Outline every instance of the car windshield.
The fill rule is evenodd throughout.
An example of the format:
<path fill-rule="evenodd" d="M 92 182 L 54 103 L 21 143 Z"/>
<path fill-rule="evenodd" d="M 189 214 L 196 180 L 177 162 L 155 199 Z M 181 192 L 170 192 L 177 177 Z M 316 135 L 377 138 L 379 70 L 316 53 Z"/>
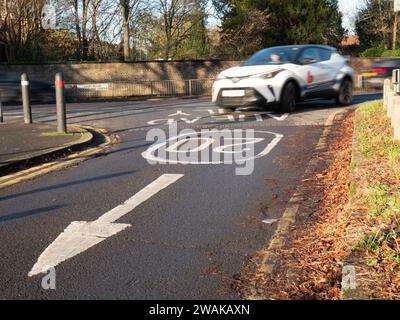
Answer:
<path fill-rule="evenodd" d="M 278 65 L 288 63 L 295 63 L 295 60 L 300 49 L 300 47 L 276 47 L 272 48 L 266 49 L 260 51 L 256 53 L 246 61 L 243 64 L 243 66 L 266 65 Z"/>

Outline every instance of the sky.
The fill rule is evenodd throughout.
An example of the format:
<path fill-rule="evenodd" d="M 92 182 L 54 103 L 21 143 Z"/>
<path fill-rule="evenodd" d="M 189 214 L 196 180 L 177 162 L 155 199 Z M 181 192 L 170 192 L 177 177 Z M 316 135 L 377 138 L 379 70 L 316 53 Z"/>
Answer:
<path fill-rule="evenodd" d="M 354 17 L 360 7 L 361 9 L 365 1 L 363 0 L 339 0 L 339 7 L 341 11 L 343 14 L 343 26 L 347 29 L 348 29 L 350 33 L 354 33 Z"/>

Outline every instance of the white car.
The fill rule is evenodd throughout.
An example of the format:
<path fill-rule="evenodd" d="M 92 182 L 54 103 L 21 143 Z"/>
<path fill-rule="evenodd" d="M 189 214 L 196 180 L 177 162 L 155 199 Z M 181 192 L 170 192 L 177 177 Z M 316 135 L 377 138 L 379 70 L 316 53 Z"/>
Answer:
<path fill-rule="evenodd" d="M 302 100 L 318 98 L 336 99 L 339 105 L 350 105 L 353 98 L 353 83 L 354 71 L 348 64 L 346 59 L 331 47 L 319 45 L 294 45 L 288 46 L 274 47 L 262 50 L 256 53 L 240 66 L 228 69 L 218 75 L 212 89 L 212 101 L 226 111 L 232 111 L 236 108 L 255 105 L 264 106 L 271 104 L 278 104 L 282 112 L 291 112 L 295 110 L 297 102 Z"/>

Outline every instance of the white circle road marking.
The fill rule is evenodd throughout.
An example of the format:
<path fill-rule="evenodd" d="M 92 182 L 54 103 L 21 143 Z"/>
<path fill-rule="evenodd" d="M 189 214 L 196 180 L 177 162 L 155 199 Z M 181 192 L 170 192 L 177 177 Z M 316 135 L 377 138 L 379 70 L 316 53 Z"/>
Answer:
<path fill-rule="evenodd" d="M 203 164 L 207 165 L 212 164 L 224 164 L 223 160 L 213 161 L 203 161 L 199 159 L 195 161 L 191 160 L 167 159 L 155 155 L 156 151 L 164 148 L 172 150 L 174 152 L 181 152 L 176 148 L 178 147 L 186 142 L 190 141 L 189 137 L 193 136 L 199 139 L 197 131 L 192 133 L 184 133 L 152 146 L 142 153 L 142 157 L 149 161 L 162 164 Z M 256 155 L 251 156 L 240 160 L 244 161 L 249 161 L 261 158 L 266 156 L 273 150 L 283 137 L 282 134 L 266 131 L 255 130 L 254 133 L 260 133 L 274 136 L 272 140 L 261 152 Z M 226 153 L 234 153 L 246 151 L 249 148 L 245 148 L 239 151 L 234 152 L 225 150 L 226 148 L 230 148 L 238 144 L 230 144 L 217 148 L 213 152 Z M 192 150 L 186 150 L 183 152 L 196 152 L 201 151 L 210 146 L 211 141 L 215 139 L 210 138 L 212 140 L 205 139 L 204 138 L 205 143 Z M 245 138 L 241 139 L 242 140 L 248 140 L 243 144 L 246 145 L 250 142 L 254 144 L 264 141 L 266 139 L 258 138 L 251 139 Z M 168 148 L 166 147 L 169 141 L 178 141 Z M 207 134 L 218 133 L 222 133 L 217 130 L 212 130 L 207 132 Z M 236 138 L 230 138 L 230 140 L 239 140 Z M 183 137 L 185 139 L 179 139 Z"/>

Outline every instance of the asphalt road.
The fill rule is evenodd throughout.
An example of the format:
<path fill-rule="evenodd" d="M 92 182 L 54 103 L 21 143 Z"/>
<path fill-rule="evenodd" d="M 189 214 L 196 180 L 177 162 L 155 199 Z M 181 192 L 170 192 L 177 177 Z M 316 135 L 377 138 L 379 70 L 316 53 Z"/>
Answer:
<path fill-rule="evenodd" d="M 277 224 L 265 224 L 263 220 L 280 218 L 291 195 L 302 176 L 323 130 L 324 123 L 330 114 L 339 109 L 332 101 L 317 101 L 301 105 L 296 113 L 288 115 L 270 112 L 261 115 L 252 113 L 223 115 L 205 98 L 138 101 L 68 104 L 68 123 L 87 124 L 106 129 L 119 135 L 120 143 L 109 153 L 64 170 L 51 173 L 30 181 L 0 190 L 0 299 L 236 299 L 240 297 L 231 289 L 233 277 L 239 273 L 247 259 L 266 246 Z M 199 129 L 255 129 L 258 142 L 255 152 L 262 155 L 254 160 L 254 171 L 248 175 L 236 175 L 239 164 L 149 164 L 142 154 L 154 144 L 145 138 L 151 129 L 159 128 L 167 131 L 169 119 L 179 120 L 178 131 L 184 128 Z M 42 286 L 43 274 L 27 276 L 39 257 L 73 221 L 93 221 L 120 205 L 164 174 L 179 174 L 183 176 L 138 205 L 132 210 L 117 219 L 114 223 L 131 225 L 56 266 L 56 290 L 45 290 Z M 54 106 L 34 105 L 34 120 L 46 123 L 54 122 Z M 20 121 L 21 115 L 20 107 L 7 107 L 5 113 L 5 121 Z M 378 99 L 380 95 L 361 95 L 356 97 L 356 103 Z M 273 148 L 263 153 L 268 144 L 272 144 L 274 137 L 280 137 Z M 56 247 L 61 255 L 72 248 L 67 246 Z"/>

